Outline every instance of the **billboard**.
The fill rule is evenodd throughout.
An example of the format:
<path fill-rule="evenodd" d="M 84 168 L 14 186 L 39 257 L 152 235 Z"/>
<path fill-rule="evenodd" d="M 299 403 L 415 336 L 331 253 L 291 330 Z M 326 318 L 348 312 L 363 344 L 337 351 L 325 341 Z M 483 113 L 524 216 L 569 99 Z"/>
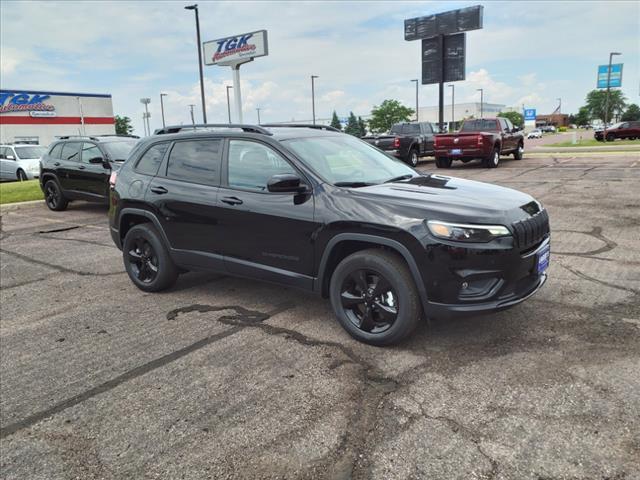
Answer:
<path fill-rule="evenodd" d="M 427 38 L 422 40 L 422 84 L 434 84 L 442 82 L 450 82 L 465 80 L 465 65 L 466 33 L 460 33 L 458 34 L 448 35 L 443 37 L 443 42 L 444 54 L 443 56 L 440 37 Z"/>
<path fill-rule="evenodd" d="M 609 87 L 613 88 L 617 87 L 621 87 L 621 83 L 622 75 L 623 64 L 612 64 L 611 67 Z M 598 65 L 597 88 L 607 88 L 608 65 Z"/>
<path fill-rule="evenodd" d="M 429 38 L 440 34 L 447 35 L 483 28 L 483 5 L 474 6 L 445 12 L 438 14 L 408 19 L 404 20 L 404 36 L 407 41 Z"/>
<path fill-rule="evenodd" d="M 236 63 L 241 63 L 252 60 L 254 58 L 268 55 L 267 30 L 260 30 L 254 32 L 246 33 L 209 41 L 203 43 L 203 52 L 205 65 L 230 65 Z"/>
<path fill-rule="evenodd" d="M 526 109 L 524 109 L 524 120 L 526 121 L 531 120 L 535 121 L 536 117 L 536 109 L 530 108 Z"/>

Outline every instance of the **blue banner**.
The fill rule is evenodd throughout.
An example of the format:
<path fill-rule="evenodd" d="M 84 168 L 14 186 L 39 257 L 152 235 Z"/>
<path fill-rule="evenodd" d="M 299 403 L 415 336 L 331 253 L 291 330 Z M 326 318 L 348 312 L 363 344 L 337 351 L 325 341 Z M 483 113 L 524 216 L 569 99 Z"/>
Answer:
<path fill-rule="evenodd" d="M 524 109 L 524 119 L 525 121 L 530 120 L 535 120 L 536 118 L 536 109 L 528 108 L 529 109 Z"/>
<path fill-rule="evenodd" d="M 611 64 L 611 72 L 609 78 L 609 88 L 621 87 L 622 74 L 623 64 Z M 597 84 L 597 88 L 607 88 L 608 69 L 608 65 L 600 65 L 598 68 Z"/>

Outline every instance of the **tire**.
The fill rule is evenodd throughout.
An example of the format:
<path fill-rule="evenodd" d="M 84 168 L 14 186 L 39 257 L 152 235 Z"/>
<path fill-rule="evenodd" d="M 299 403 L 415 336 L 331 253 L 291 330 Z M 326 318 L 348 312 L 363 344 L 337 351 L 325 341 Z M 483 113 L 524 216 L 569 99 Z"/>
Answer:
<path fill-rule="evenodd" d="M 28 178 L 26 174 L 22 169 L 18 169 L 17 174 L 17 180 L 20 181 L 24 181 L 28 180 Z"/>
<path fill-rule="evenodd" d="M 157 231 L 151 223 L 143 223 L 133 227 L 127 232 L 123 244 L 123 260 L 125 268 L 132 282 L 140 289 L 147 292 L 155 292 L 167 289 L 175 283 L 178 276 L 178 270 L 171 258 Z"/>
<path fill-rule="evenodd" d="M 64 211 L 67 207 L 69 202 L 62 192 L 58 184 L 55 180 L 49 180 L 45 182 L 44 188 L 45 202 L 48 208 L 53 211 Z"/>
<path fill-rule="evenodd" d="M 606 139 L 606 141 L 611 142 L 615 141 L 615 136 L 612 134 L 607 134 Z"/>
<path fill-rule="evenodd" d="M 484 165 L 488 168 L 497 168 L 499 163 L 500 157 L 500 149 L 501 148 L 497 147 L 492 151 L 491 155 L 484 160 Z"/>
<path fill-rule="evenodd" d="M 517 148 L 513 153 L 515 161 L 516 160 L 520 160 L 523 158 L 524 152 L 524 145 L 521 143 L 519 143 Z"/>
<path fill-rule="evenodd" d="M 406 158 L 406 164 L 407 162 L 410 166 L 415 167 L 418 165 L 419 159 L 418 152 L 416 148 L 411 148 L 413 149 L 410 149 Z"/>
<path fill-rule="evenodd" d="M 436 160 L 436 167 L 439 168 L 450 168 L 452 164 L 452 160 L 451 158 L 443 157 L 437 157 Z"/>
<path fill-rule="evenodd" d="M 345 330 L 355 339 L 368 344 L 381 346 L 397 343 L 409 336 L 419 323 L 422 312 L 420 298 L 412 276 L 404 260 L 396 254 L 380 249 L 370 249 L 357 252 L 343 259 L 333 273 L 330 283 L 330 299 L 336 317 Z"/>

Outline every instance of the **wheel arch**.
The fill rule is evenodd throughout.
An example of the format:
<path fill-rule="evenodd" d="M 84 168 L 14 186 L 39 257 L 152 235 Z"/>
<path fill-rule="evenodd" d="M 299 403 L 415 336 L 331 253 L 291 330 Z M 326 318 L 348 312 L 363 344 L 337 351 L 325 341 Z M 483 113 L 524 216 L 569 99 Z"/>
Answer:
<path fill-rule="evenodd" d="M 152 223 L 161 236 L 165 246 L 170 249 L 170 244 L 162 226 L 156 215 L 152 212 L 144 209 L 128 207 L 125 207 L 120 211 L 117 224 L 118 226 L 118 232 L 121 242 L 123 241 L 126 234 L 133 226 L 145 223 Z"/>
<path fill-rule="evenodd" d="M 317 282 L 315 288 L 324 298 L 328 298 L 330 279 L 337 265 L 345 258 L 355 252 L 372 248 L 380 248 L 396 253 L 403 258 L 409 269 L 419 294 L 424 313 L 428 311 L 428 299 L 425 286 L 415 259 L 407 247 L 397 240 L 370 234 L 343 233 L 335 235 L 328 243 L 323 253 L 319 266 Z"/>

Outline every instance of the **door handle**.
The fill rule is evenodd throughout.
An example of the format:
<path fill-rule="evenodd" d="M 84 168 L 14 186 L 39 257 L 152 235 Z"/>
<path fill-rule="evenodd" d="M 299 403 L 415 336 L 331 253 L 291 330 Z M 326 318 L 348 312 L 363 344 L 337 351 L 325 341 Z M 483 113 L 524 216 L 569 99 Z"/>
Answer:
<path fill-rule="evenodd" d="M 54 162 L 54 166 L 59 166 L 62 164 L 59 162 Z"/>
<path fill-rule="evenodd" d="M 243 203 L 244 202 L 240 199 L 236 197 L 223 197 L 221 200 L 222 202 L 227 204 L 230 205 L 239 205 Z"/>
<path fill-rule="evenodd" d="M 82 165 L 81 164 L 78 168 L 81 170 L 87 169 L 86 168 L 86 167 Z"/>
<path fill-rule="evenodd" d="M 159 186 L 155 186 L 157 187 L 152 187 L 150 188 L 151 192 L 158 194 L 163 194 L 168 193 L 168 191 L 165 187 Z"/>

